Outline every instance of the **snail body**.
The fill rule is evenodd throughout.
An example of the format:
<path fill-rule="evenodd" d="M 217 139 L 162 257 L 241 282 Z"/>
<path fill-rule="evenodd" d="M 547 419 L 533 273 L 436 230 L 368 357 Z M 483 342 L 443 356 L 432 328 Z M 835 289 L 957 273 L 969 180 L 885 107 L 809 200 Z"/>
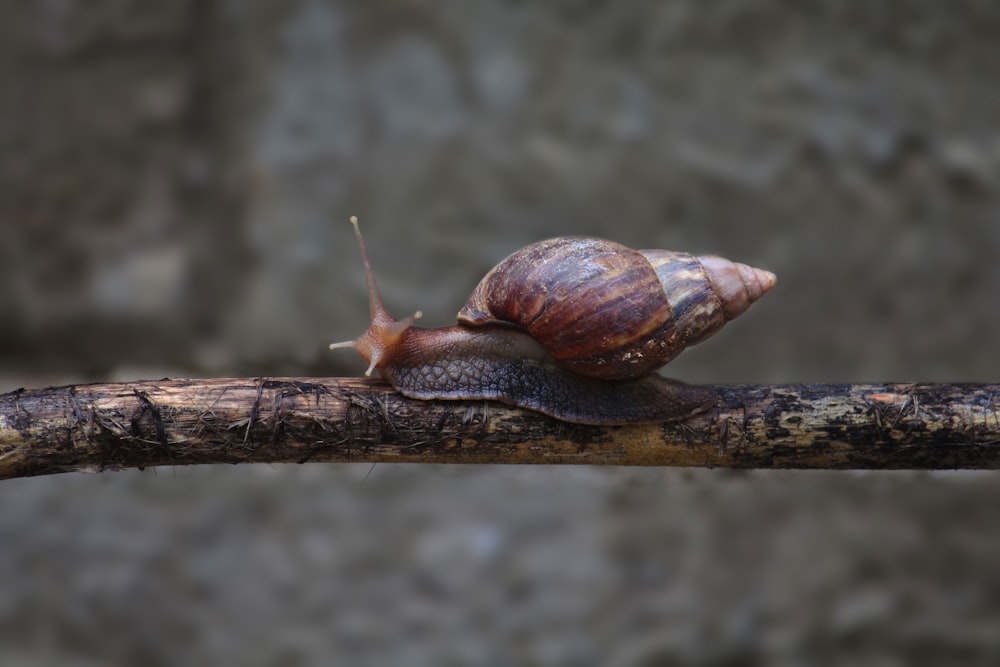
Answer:
<path fill-rule="evenodd" d="M 686 348 L 707 338 L 774 286 L 774 274 L 713 256 L 700 257 L 666 250 L 634 250 L 600 238 L 562 237 L 533 244 L 504 259 L 483 278 L 458 316 L 458 325 L 433 329 L 412 326 L 419 313 L 397 322 L 383 307 L 356 219 L 352 217 L 364 264 L 371 312 L 371 327 L 358 339 L 329 346 L 354 348 L 369 364 L 366 376 L 375 370 L 405 396 L 422 399 L 493 400 L 541 412 L 567 422 L 590 424 L 656 423 L 686 418 L 711 407 L 718 398 L 712 389 L 675 382 L 652 373 Z"/>

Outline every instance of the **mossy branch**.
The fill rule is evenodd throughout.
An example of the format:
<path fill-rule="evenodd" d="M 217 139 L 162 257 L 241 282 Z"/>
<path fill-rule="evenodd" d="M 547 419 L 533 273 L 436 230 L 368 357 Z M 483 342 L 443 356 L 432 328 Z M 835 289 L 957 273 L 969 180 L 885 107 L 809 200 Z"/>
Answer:
<path fill-rule="evenodd" d="M 383 462 L 620 465 L 841 469 L 994 469 L 1000 467 L 1000 384 L 717 385 L 720 403 L 710 412 L 682 422 L 655 426 L 601 427 L 573 425 L 492 402 L 417 401 L 405 398 L 380 381 L 340 378 L 259 378 L 170 380 L 79 385 L 12 392 L 0 395 L 0 479 L 67 472 L 215 463 Z"/>

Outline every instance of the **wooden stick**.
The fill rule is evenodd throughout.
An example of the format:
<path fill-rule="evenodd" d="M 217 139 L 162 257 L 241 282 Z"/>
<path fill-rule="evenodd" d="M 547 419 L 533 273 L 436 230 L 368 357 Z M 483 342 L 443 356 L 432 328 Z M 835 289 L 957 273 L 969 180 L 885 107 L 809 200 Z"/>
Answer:
<path fill-rule="evenodd" d="M 222 463 L 386 462 L 623 465 L 843 469 L 997 469 L 1000 465 L 1000 384 L 944 384 L 716 386 L 721 399 L 714 410 L 683 422 L 655 426 L 600 427 L 572 425 L 493 402 L 421 401 L 404 398 L 381 381 L 339 378 L 261 378 L 156 381 L 78 385 L 0 394 L 0 478 L 153 466 Z"/>

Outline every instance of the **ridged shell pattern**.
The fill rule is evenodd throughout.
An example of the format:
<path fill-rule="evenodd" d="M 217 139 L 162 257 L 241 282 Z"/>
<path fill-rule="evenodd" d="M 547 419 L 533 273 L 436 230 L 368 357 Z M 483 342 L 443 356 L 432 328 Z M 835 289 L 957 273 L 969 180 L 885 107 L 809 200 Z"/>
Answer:
<path fill-rule="evenodd" d="M 774 285 L 773 274 L 715 257 L 700 258 L 689 254 L 662 250 L 637 251 L 606 240 L 580 237 L 560 237 L 531 245 L 506 258 L 484 277 L 457 318 L 465 326 L 511 325 L 523 329 L 548 350 L 559 366 L 578 374 L 607 380 L 639 377 L 654 371 L 692 344 L 704 340 Z"/>

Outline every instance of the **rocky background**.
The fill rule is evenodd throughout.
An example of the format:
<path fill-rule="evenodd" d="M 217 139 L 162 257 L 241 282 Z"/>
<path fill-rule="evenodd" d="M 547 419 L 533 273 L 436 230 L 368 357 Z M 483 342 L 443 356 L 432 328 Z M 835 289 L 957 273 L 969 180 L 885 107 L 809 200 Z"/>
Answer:
<path fill-rule="evenodd" d="M 324 346 L 362 332 L 367 307 L 348 215 L 360 215 L 388 307 L 399 315 L 421 308 L 429 326 L 448 323 L 480 276 L 501 257 L 534 240 L 566 233 L 602 235 L 630 245 L 717 253 L 776 271 L 780 285 L 745 317 L 671 364 L 668 374 L 693 382 L 1000 380 L 1000 5 L 990 1 L 861 3 L 756 1 L 615 3 L 429 2 L 14 0 L 0 9 L 0 390 L 72 382 L 181 376 L 358 374 L 362 362 Z M 826 664 L 831 655 L 851 664 L 995 664 L 1000 657 L 1000 489 L 996 473 L 752 473 L 643 469 L 308 465 L 153 470 L 0 482 L 0 660 L 3 664 L 494 665 Z"/>

